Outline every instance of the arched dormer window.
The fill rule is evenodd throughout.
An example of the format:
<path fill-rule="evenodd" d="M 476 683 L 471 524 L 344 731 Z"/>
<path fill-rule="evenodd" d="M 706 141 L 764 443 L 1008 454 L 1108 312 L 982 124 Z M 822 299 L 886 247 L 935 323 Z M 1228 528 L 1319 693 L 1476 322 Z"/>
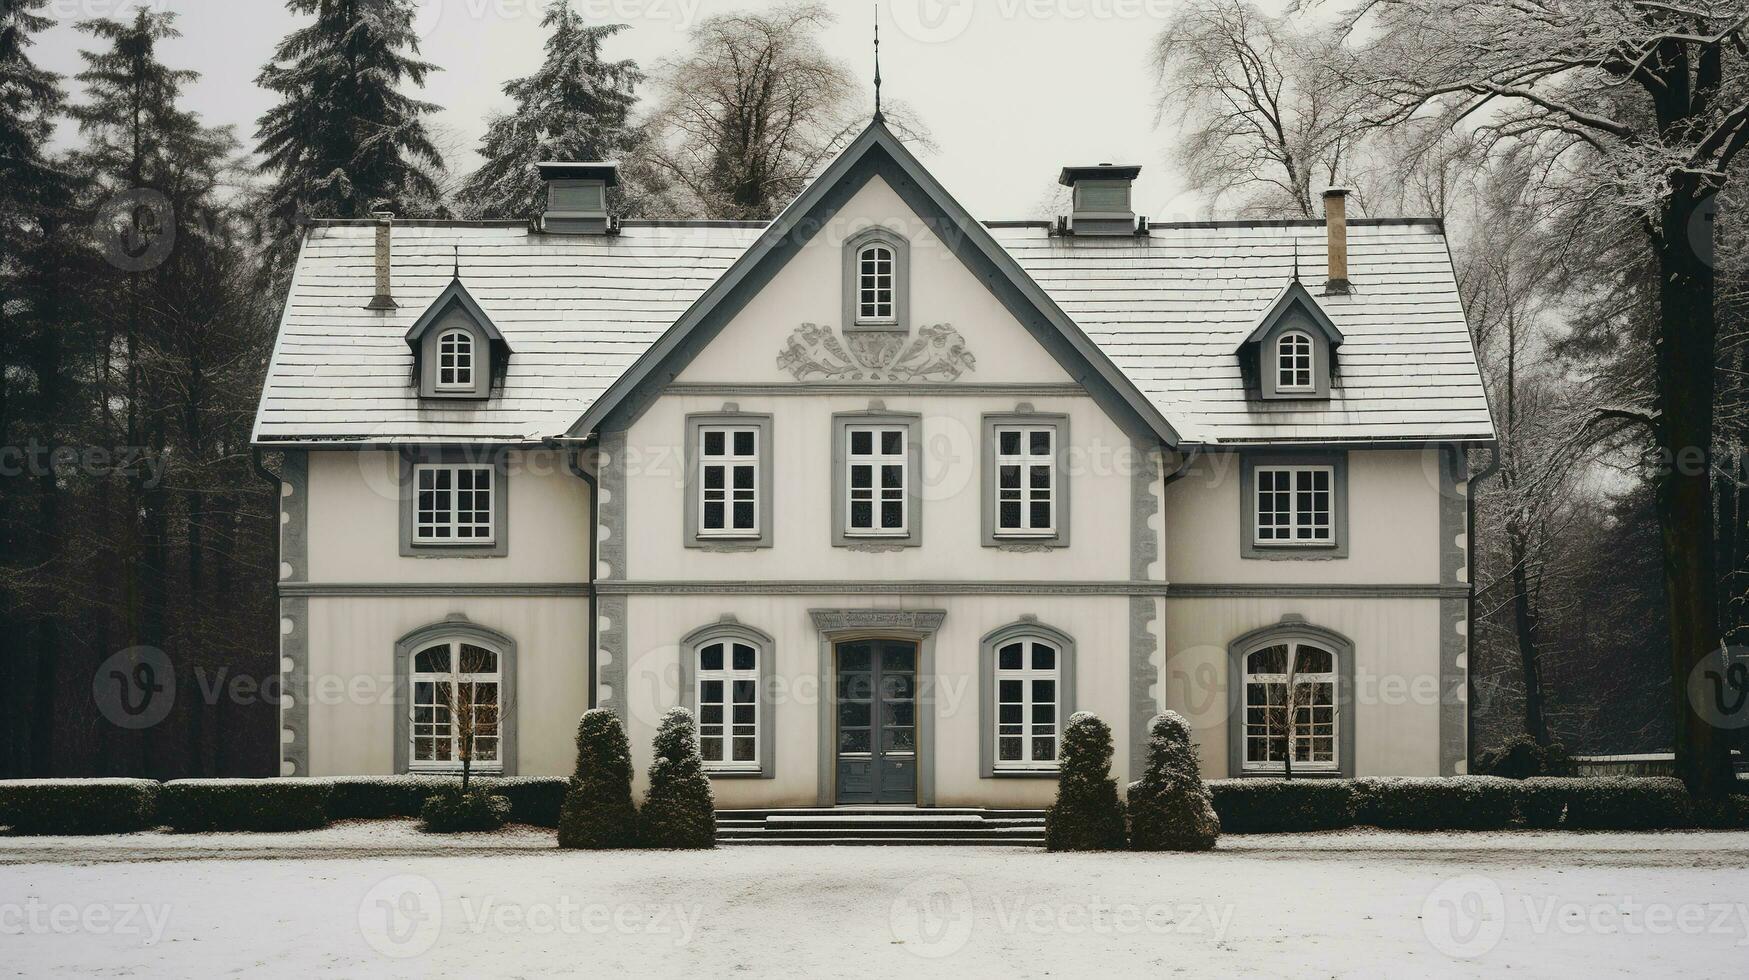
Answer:
<path fill-rule="evenodd" d="M 850 329 L 889 330 L 908 330 L 908 241 L 890 228 L 873 227 L 860 232 L 845 243 L 843 291 L 846 327 Z"/>
<path fill-rule="evenodd" d="M 1311 337 L 1303 331 L 1291 330 L 1284 333 L 1278 338 L 1276 364 L 1277 379 L 1276 390 L 1280 392 L 1300 391 L 1309 392 L 1315 390 L 1314 359 L 1314 345 Z"/>
<path fill-rule="evenodd" d="M 769 635 L 728 618 L 691 632 L 681 640 L 680 703 L 693 711 L 698 727 L 700 752 L 707 775 L 772 778 L 775 774 L 774 704 L 771 691 L 775 653 L 774 642 Z"/>
<path fill-rule="evenodd" d="M 437 388 L 444 390 L 471 390 L 474 385 L 475 360 L 474 355 L 474 338 L 469 330 L 456 328 L 444 331 L 438 338 Z"/>
<path fill-rule="evenodd" d="M 1231 715 L 1229 734 L 1229 774 L 1282 774 L 1290 764 L 1294 773 L 1353 774 L 1353 724 L 1351 699 L 1354 647 L 1345 637 L 1291 615 L 1275 625 L 1240 636 L 1230 647 L 1236 710 Z"/>
<path fill-rule="evenodd" d="M 981 758 L 983 777 L 1038 775 L 1055 776 L 1059 770 L 1062 728 L 1075 709 L 1075 642 L 1067 633 L 1026 618 L 985 635 L 980 648 Z"/>

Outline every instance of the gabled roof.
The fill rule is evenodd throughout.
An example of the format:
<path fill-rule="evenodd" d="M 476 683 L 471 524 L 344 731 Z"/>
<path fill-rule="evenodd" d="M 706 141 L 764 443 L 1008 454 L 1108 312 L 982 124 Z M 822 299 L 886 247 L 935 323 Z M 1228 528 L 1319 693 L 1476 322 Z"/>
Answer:
<path fill-rule="evenodd" d="M 758 239 L 566 432 L 571 438 L 585 435 L 619 413 L 634 417 L 642 403 L 632 396 L 641 389 L 648 399 L 657 387 L 672 379 L 764 284 L 823 227 L 845 202 L 871 178 L 879 174 L 920 216 L 960 232 L 940 237 L 1057 359 L 1121 424 L 1128 414 L 1165 443 L 1176 446 L 1182 439 L 1161 410 L 1129 380 L 991 236 L 928 172 L 877 117 L 770 225 Z"/>
<path fill-rule="evenodd" d="M 506 353 L 511 350 L 507 340 L 474 298 L 458 275 L 450 282 L 407 331 L 404 338 L 409 346 L 416 348 L 422 335 L 453 307 L 460 306 L 485 334 L 491 343 L 502 344 Z"/>
<path fill-rule="evenodd" d="M 1241 342 L 1240 347 L 1261 343 L 1285 314 L 1297 306 L 1306 312 L 1316 328 L 1320 330 L 1329 346 L 1334 348 L 1343 343 L 1344 337 L 1319 303 L 1297 277 L 1289 282 L 1274 301 L 1267 307 L 1259 318 L 1255 329 Z"/>

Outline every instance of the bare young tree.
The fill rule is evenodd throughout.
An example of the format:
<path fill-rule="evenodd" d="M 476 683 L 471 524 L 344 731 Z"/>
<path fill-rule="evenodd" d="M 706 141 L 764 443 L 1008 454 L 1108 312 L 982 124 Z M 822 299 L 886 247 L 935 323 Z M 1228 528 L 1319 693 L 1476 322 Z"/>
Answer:
<path fill-rule="evenodd" d="M 1385 107 L 1374 118 L 1387 124 L 1436 110 L 1451 127 L 1471 126 L 1489 149 L 1531 149 L 1544 161 L 1546 177 L 1588 208 L 1606 208 L 1639 225 L 1656 271 L 1652 412 L 1614 406 L 1594 412 L 1594 419 L 1643 425 L 1658 456 L 1657 501 L 1667 599 L 1678 771 L 1696 796 L 1718 797 L 1732 785 L 1725 739 L 1685 697 L 1688 676 L 1721 646 L 1712 479 L 1718 332 L 1710 207 L 1749 138 L 1749 86 L 1743 74 L 1749 17 L 1738 0 L 1582 0 L 1573 3 L 1548 0 L 1363 0 L 1349 20 L 1375 39 L 1346 69 L 1354 83 L 1378 94 Z"/>
<path fill-rule="evenodd" d="M 1176 121 L 1182 129 L 1174 156 L 1191 189 L 1205 193 L 1213 200 L 1236 194 L 1244 212 L 1272 216 L 1315 217 L 1316 187 L 1338 183 L 1360 131 L 1351 108 L 1355 100 L 1333 68 L 1344 52 L 1332 32 L 1294 20 L 1265 13 L 1246 0 L 1189 0 L 1154 42 L 1153 66 L 1160 78 L 1157 108 L 1159 119 Z"/>
<path fill-rule="evenodd" d="M 871 110 L 858 94 L 862 84 L 843 62 L 825 53 L 817 35 L 834 17 L 822 4 L 806 3 L 783 5 L 768 11 L 724 14 L 705 19 L 692 30 L 690 52 L 659 65 L 656 75 L 662 102 L 653 123 L 655 139 L 650 166 L 657 183 L 665 184 L 670 208 L 719 219 L 763 220 L 773 217 L 867 124 Z M 914 138 L 921 135 L 902 107 L 888 106 L 886 116 L 897 133 Z"/>

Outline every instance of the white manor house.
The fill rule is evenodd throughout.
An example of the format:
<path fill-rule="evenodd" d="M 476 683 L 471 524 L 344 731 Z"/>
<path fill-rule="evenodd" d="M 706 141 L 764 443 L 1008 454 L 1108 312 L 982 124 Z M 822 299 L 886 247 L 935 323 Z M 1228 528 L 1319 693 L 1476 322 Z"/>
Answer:
<path fill-rule="evenodd" d="M 453 772 L 461 753 L 445 693 L 464 685 L 489 723 L 475 737 L 477 771 L 569 775 L 579 714 L 600 705 L 625 721 L 641 786 L 657 719 L 672 705 L 693 708 L 719 807 L 876 803 L 1039 808 L 1054 798 L 1061 729 L 1072 711 L 1093 711 L 1113 727 L 1119 781 L 1138 775 L 1146 724 L 1165 708 L 1190 719 L 1208 777 L 1279 773 L 1291 752 L 1295 774 L 1434 775 L 1465 771 L 1471 520 L 1465 450 L 1492 444 L 1494 432 L 1441 224 L 1425 219 L 1348 220 L 1342 190 L 1326 194 L 1327 220 L 1150 224 L 1130 202 L 1136 166 L 1066 166 L 1074 212 L 1051 221 L 979 221 L 968 214 L 878 118 L 772 223 L 618 220 L 606 207 L 612 163 L 546 163 L 547 212 L 518 222 L 315 222 L 304 237 L 253 433 L 258 451 L 283 454 L 279 591 L 284 775 Z"/>

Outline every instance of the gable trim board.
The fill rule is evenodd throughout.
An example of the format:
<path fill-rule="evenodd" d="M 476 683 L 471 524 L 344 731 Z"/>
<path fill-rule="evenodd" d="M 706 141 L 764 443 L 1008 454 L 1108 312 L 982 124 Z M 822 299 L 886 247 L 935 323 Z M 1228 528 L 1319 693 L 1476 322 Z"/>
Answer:
<path fill-rule="evenodd" d="M 621 374 L 566 433 L 566 439 L 584 438 L 598 428 L 627 428 L 730 321 L 874 176 L 882 178 L 931 230 L 1119 424 L 1134 435 L 1149 434 L 1172 447 L 1182 442 L 1177 430 L 969 213 L 943 188 L 879 120 L 875 121 L 834 161 L 633 365 Z"/>

